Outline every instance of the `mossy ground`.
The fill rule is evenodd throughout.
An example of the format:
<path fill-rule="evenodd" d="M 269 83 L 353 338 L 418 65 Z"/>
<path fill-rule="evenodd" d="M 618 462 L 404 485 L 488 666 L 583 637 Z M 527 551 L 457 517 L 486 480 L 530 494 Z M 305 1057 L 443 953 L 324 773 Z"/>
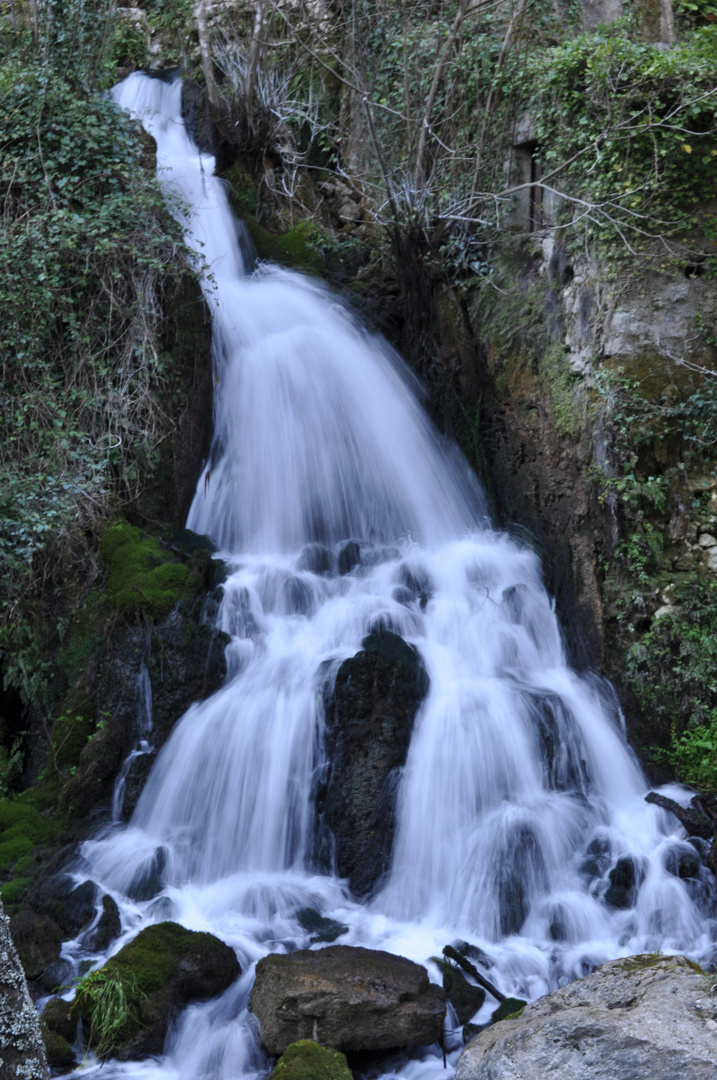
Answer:
<path fill-rule="evenodd" d="M 12 799 L 0 799 L 0 882 L 0 898 L 10 914 L 18 909 L 37 876 L 46 864 L 48 854 L 56 845 L 66 830 L 67 824 L 63 819 L 52 814 L 50 809 L 54 802 L 54 793 L 46 785 L 38 788 L 32 788 Z"/>
<path fill-rule="evenodd" d="M 154 620 L 168 614 L 179 600 L 196 595 L 199 583 L 186 565 L 174 559 L 171 553 L 162 548 L 157 540 L 124 521 L 119 521 L 106 530 L 100 542 L 100 549 L 109 571 L 107 596 L 116 610 L 126 615 L 144 614 Z"/>
<path fill-rule="evenodd" d="M 326 1048 L 310 1040 L 300 1040 L 290 1045 L 279 1059 L 268 1080 L 353 1080 L 345 1055 L 339 1051 Z"/>

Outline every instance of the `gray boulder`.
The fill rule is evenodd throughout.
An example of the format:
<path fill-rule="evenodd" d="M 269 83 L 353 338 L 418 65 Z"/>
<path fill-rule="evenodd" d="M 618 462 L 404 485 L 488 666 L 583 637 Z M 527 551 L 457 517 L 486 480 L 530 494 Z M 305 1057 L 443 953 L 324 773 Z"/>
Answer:
<path fill-rule="evenodd" d="M 611 961 L 588 976 L 546 996 L 526 1007 L 520 1018 L 502 1021 L 470 1040 L 458 1062 L 456 1080 L 579 1080 L 707 1080 L 717 1075 L 717 997 L 711 993 L 712 984 L 696 965 L 680 956 L 669 957 L 646 955 Z"/>
<path fill-rule="evenodd" d="M 441 1037 L 446 1009 L 444 989 L 430 983 L 425 969 L 407 959 L 376 950 L 338 945 L 315 951 L 303 950 L 287 955 L 272 954 L 259 961 L 249 1007 L 259 1020 L 263 1044 L 271 1054 L 281 1055 L 290 1044 L 302 1039 L 311 1039 L 331 1048 L 349 1052 L 392 1049 L 406 1046 L 431 1044 Z"/>
<path fill-rule="evenodd" d="M 0 1076 L 9 1078 L 20 1077 L 24 1080 L 45 1080 L 48 1073 L 38 1016 L 30 997 L 22 967 L 10 935 L 9 923 L 0 903 Z"/>

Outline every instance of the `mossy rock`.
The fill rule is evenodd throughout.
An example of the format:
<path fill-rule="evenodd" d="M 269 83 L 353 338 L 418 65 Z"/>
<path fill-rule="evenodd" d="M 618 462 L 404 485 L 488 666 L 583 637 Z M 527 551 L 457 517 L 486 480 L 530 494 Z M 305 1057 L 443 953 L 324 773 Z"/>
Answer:
<path fill-rule="evenodd" d="M 526 1000 L 509 997 L 499 1005 L 499 1006 L 492 1014 L 493 1023 L 508 1019 L 513 1019 L 519 1017 L 522 1013 L 527 1004 Z"/>
<path fill-rule="evenodd" d="M 43 1024 L 41 1030 L 48 1065 L 54 1069 L 65 1069 L 74 1065 L 76 1061 L 76 1054 L 67 1039 L 55 1031 L 49 1029 Z"/>
<path fill-rule="evenodd" d="M 62 824 L 43 814 L 36 807 L 21 796 L 14 800 L 0 799 L 0 875 L 6 875 L 17 868 L 21 860 L 25 860 L 36 847 L 51 842 L 62 828 Z M 29 865 L 26 861 L 22 861 L 21 867 L 24 877 Z"/>
<path fill-rule="evenodd" d="M 352 1075 L 345 1056 L 342 1052 L 326 1048 L 311 1040 L 300 1040 L 290 1045 L 280 1058 L 270 1076 L 269 1080 L 352 1080 Z"/>
<path fill-rule="evenodd" d="M 161 1053 L 169 1024 L 190 1001 L 205 1000 L 225 991 L 241 972 L 234 950 L 209 933 L 190 931 L 175 923 L 163 922 L 146 928 L 100 969 L 87 975 L 78 985 L 74 1008 L 82 1019 L 89 1043 L 100 1057 L 114 1056 L 122 1060 L 137 1059 Z"/>
<path fill-rule="evenodd" d="M 252 217 L 247 217 L 245 222 L 259 259 L 269 261 L 317 276 L 323 276 L 325 269 L 324 257 L 317 243 L 317 227 L 309 222 L 301 222 L 288 232 L 281 234 L 274 234 L 265 229 Z"/>
<path fill-rule="evenodd" d="M 182 599 L 198 594 L 200 583 L 187 566 L 161 547 L 157 540 L 122 520 L 108 528 L 102 536 L 100 549 L 109 571 L 107 595 L 115 609 L 127 615 L 143 613 L 154 620 L 167 614 Z"/>
<path fill-rule="evenodd" d="M 451 1004 L 455 1011 L 459 1024 L 466 1025 L 481 1007 L 485 999 L 486 993 L 482 987 L 472 985 L 455 965 L 445 959 L 433 957 L 434 961 L 441 971 L 443 979 L 443 987 Z"/>

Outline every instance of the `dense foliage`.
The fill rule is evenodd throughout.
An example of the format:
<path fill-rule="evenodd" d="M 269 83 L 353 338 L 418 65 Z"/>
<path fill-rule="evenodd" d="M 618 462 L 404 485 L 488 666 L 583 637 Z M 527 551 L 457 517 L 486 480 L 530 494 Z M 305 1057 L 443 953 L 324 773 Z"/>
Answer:
<path fill-rule="evenodd" d="M 160 403 L 165 361 L 156 342 L 162 291 L 170 277 L 184 273 L 178 229 L 168 216 L 153 174 L 151 149 L 138 129 L 101 92 L 112 76 L 123 37 L 110 3 L 73 0 L 41 9 L 41 25 L 15 26 L 7 13 L 0 17 L 0 166 L 5 179 L 0 227 L 0 279 L 2 388 L 0 392 L 0 550 L 4 571 L 0 597 L 0 635 L 5 681 L 19 686 L 26 699 L 42 697 L 42 670 L 27 652 L 37 645 L 33 601 L 61 587 L 74 562 L 86 556 L 85 531 L 104 519 L 113 506 L 137 492 L 167 427 Z"/>
<path fill-rule="evenodd" d="M 691 243 L 696 211 L 713 197 L 717 174 L 717 26 L 704 26 L 694 30 L 678 45 L 665 51 L 630 33 L 630 24 L 624 22 L 569 40 L 543 56 L 533 56 L 530 69 L 539 95 L 535 104 L 536 132 L 546 185 L 560 192 L 562 220 L 583 223 L 591 242 L 606 236 L 619 239 L 633 253 L 647 250 L 664 258 L 678 238 Z M 712 232 L 715 226 L 712 218 L 701 223 Z"/>

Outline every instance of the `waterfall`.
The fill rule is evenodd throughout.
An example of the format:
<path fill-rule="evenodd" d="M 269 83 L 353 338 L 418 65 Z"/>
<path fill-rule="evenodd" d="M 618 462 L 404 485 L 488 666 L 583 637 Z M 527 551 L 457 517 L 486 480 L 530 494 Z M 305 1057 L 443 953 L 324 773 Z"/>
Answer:
<path fill-rule="evenodd" d="M 122 911 L 125 941 L 149 922 L 171 917 L 194 929 L 210 930 L 236 948 L 245 975 L 219 1002 L 189 1009 L 162 1062 L 104 1066 L 104 1075 L 184 1079 L 264 1076 L 268 1066 L 246 1007 L 254 961 L 271 951 L 309 944 L 296 913 L 310 905 L 349 928 L 340 942 L 387 949 L 433 967 L 428 959 L 457 936 L 477 944 L 492 961 L 491 977 L 505 993 L 532 999 L 616 956 L 658 950 L 705 954 L 712 927 L 704 903 L 705 880 L 683 880 L 668 872 L 669 854 L 683 835 L 669 814 L 644 802 L 647 784 L 624 738 L 619 711 L 598 680 L 579 676 L 567 666 L 557 620 L 534 553 L 491 528 L 483 496 L 459 454 L 434 431 L 418 404 L 411 378 L 385 343 L 368 333 L 326 289 L 302 276 L 266 266 L 250 274 L 241 255 L 241 235 L 211 157 L 199 153 L 182 123 L 180 84 L 133 74 L 112 92 L 117 103 L 140 119 L 157 141 L 159 179 L 194 251 L 214 320 L 215 428 L 213 446 L 190 511 L 188 527 L 213 537 L 230 569 L 217 622 L 230 636 L 227 683 L 212 697 L 189 708 L 160 754 L 130 823 L 84 845 L 90 875 L 115 897 Z M 334 875 L 317 873 L 311 855 L 315 824 L 313 794 L 324 759 L 323 687 L 370 633 L 384 626 L 420 651 L 431 685 L 417 716 L 397 801 L 397 829 L 390 871 L 376 897 L 360 905 Z M 607 904 L 608 872 L 622 856 L 634 858 L 641 884 L 627 907 Z M 430 1049 L 383 1074 L 424 1080 L 445 1075 L 440 1053 Z M 159 898 L 142 903 L 127 897 L 161 857 L 165 885 Z M 351 540 L 361 559 L 349 572 L 336 573 L 336 553 Z M 401 587 L 408 575 L 424 583 L 421 601 Z M 686 794 L 674 784 L 669 794 L 684 801 Z"/>

